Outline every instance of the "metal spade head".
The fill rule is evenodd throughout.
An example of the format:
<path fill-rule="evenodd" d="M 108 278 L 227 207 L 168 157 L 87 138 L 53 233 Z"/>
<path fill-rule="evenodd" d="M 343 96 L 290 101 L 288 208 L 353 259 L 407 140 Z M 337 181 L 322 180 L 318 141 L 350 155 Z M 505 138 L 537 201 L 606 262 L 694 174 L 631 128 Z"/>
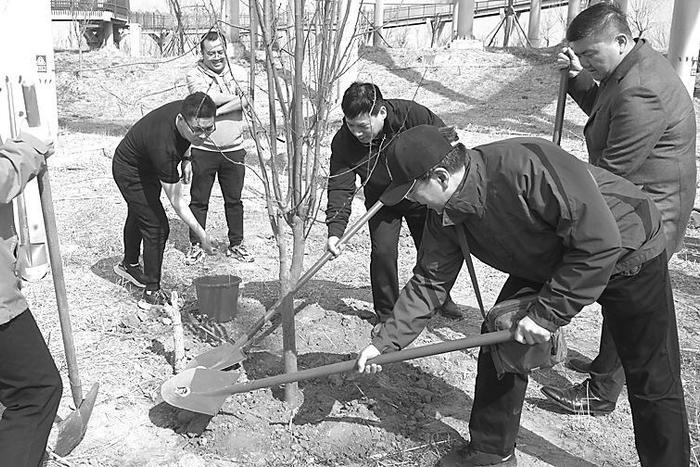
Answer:
<path fill-rule="evenodd" d="M 161 388 L 161 395 L 166 402 L 175 407 L 213 416 L 217 414 L 226 399 L 231 393 L 225 389 L 236 383 L 240 375 L 235 372 L 225 372 L 203 368 L 190 368 L 176 375 L 164 382 Z"/>
<path fill-rule="evenodd" d="M 99 387 L 99 383 L 94 383 L 91 389 L 78 408 L 62 421 L 58 424 L 58 434 L 56 444 L 54 451 L 58 456 L 64 457 L 71 453 L 84 437 L 87 427 L 88 421 L 91 415 L 97 395 Z"/>
<path fill-rule="evenodd" d="M 190 369 L 202 367 L 213 370 L 225 370 L 247 359 L 240 346 L 228 343 L 224 343 L 193 358 L 188 364 L 186 368 Z"/>

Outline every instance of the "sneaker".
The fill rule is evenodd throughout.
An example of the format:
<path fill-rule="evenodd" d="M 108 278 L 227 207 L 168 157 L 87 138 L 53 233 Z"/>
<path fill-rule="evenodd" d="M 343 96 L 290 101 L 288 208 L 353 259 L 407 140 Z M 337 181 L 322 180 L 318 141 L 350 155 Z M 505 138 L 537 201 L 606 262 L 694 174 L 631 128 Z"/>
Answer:
<path fill-rule="evenodd" d="M 446 301 L 438 310 L 441 315 L 448 318 L 453 319 L 461 319 L 464 317 L 458 305 L 448 296 Z"/>
<path fill-rule="evenodd" d="M 517 459 L 514 452 L 507 456 L 503 456 L 479 451 L 471 447 L 471 444 L 467 446 L 453 449 L 449 454 L 444 457 L 437 463 L 437 467 L 458 467 L 489 466 L 512 467 L 517 466 Z"/>
<path fill-rule="evenodd" d="M 254 260 L 253 256 L 248 252 L 244 246 L 239 244 L 240 245 L 235 245 L 229 246 L 226 252 L 226 256 L 231 257 L 241 262 L 253 262 Z"/>
<path fill-rule="evenodd" d="M 198 242 L 193 244 L 191 244 L 185 256 L 185 265 L 193 265 L 195 264 L 204 258 L 205 253 Z"/>
<path fill-rule="evenodd" d="M 170 305 L 171 303 L 166 293 L 159 289 L 157 290 L 144 290 L 142 297 L 137 304 L 140 309 L 147 310 L 158 307 L 162 307 L 166 305 Z"/>
<path fill-rule="evenodd" d="M 143 273 L 139 264 L 132 265 L 126 264 L 123 261 L 114 266 L 113 270 L 118 276 L 124 279 L 137 287 L 142 288 L 146 287 L 143 277 Z"/>

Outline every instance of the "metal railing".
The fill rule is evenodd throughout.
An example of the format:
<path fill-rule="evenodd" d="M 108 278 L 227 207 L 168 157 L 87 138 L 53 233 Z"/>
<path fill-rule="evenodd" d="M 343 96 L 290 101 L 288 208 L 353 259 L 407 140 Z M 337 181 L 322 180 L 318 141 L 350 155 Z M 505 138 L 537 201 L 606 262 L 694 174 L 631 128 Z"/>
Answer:
<path fill-rule="evenodd" d="M 68 15 L 78 17 L 101 17 L 103 12 L 109 12 L 113 13 L 114 17 L 121 20 L 128 20 L 130 11 L 130 5 L 129 0 L 50 0 L 51 4 L 52 16 Z"/>

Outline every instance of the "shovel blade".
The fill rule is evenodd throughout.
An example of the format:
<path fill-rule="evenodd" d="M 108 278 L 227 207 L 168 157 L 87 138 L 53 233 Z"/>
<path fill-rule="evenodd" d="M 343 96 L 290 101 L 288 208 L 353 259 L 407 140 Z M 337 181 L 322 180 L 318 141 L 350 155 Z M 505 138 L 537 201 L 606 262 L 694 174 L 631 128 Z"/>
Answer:
<path fill-rule="evenodd" d="M 237 381 L 240 375 L 236 372 L 227 372 L 198 368 L 190 368 L 165 381 L 161 387 L 161 395 L 166 402 L 175 407 L 212 416 L 216 415 L 230 393 L 219 390 L 233 384 Z"/>
<path fill-rule="evenodd" d="M 99 388 L 99 384 L 95 383 L 87 395 L 78 408 L 62 421 L 58 424 L 58 435 L 54 452 L 59 456 L 64 457 L 71 453 L 76 446 L 81 442 L 87 429 L 87 424 L 92 412 Z"/>
<path fill-rule="evenodd" d="M 240 347 L 229 343 L 224 343 L 216 347 L 193 358 L 188 364 L 186 369 L 193 369 L 203 367 L 212 370 L 224 370 L 233 366 L 245 360 L 245 356 Z"/>

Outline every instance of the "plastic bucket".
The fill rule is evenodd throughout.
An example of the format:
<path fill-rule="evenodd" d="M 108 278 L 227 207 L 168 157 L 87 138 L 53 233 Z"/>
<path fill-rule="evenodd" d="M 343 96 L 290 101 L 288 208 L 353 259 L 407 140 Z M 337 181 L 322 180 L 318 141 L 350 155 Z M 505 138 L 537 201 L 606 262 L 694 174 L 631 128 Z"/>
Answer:
<path fill-rule="evenodd" d="M 204 313 L 218 322 L 223 322 L 230 321 L 237 314 L 237 305 L 239 293 L 239 286 L 241 282 L 241 278 L 233 275 L 216 275 L 199 277 L 194 280 L 199 307 L 200 312 Z"/>

